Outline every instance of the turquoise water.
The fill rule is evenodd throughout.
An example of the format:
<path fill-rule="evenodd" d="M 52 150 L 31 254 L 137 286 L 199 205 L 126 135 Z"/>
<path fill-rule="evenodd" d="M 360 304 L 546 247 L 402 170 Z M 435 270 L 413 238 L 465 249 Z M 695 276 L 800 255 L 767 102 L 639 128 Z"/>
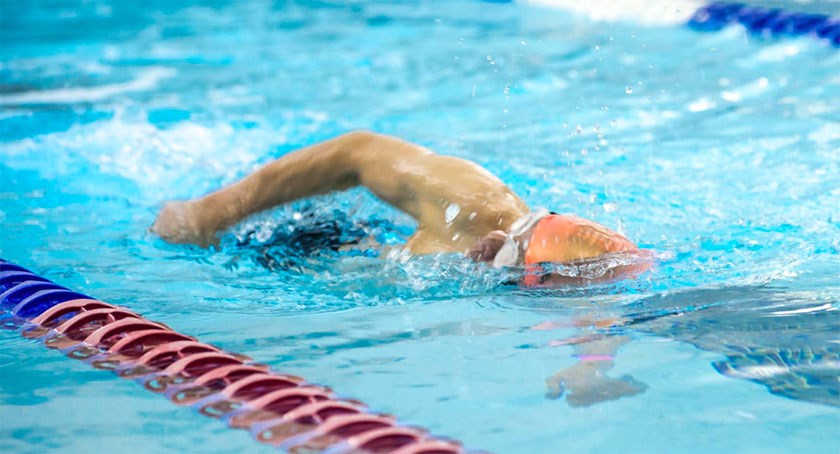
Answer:
<path fill-rule="evenodd" d="M 456 3 L 211 2 L 197 7 L 184 2 L 5 2 L 0 5 L 0 107 L 0 256 L 95 297 L 131 308 L 185 333 L 310 379 L 472 447 L 499 452 L 712 452 L 829 452 L 840 448 L 840 272 L 840 52 L 814 39 L 771 40 L 746 36 L 738 27 L 704 35 L 682 28 L 595 22 L 563 12 L 518 4 Z M 642 246 L 656 250 L 661 263 L 641 280 L 590 288 L 532 292 L 500 284 L 509 277 L 451 256 L 410 258 L 372 248 L 337 254 L 327 247 L 300 249 L 274 240 L 319 230 L 332 218 L 339 238 L 368 236 L 396 245 L 413 231 L 412 221 L 357 189 L 259 214 L 226 234 L 220 252 L 166 244 L 146 232 L 163 200 L 203 195 L 290 151 L 359 127 L 392 134 L 444 153 L 475 160 L 501 177 L 532 206 L 579 214 L 621 231 Z M 5 331 L 0 333 L 0 447 L 19 452 L 131 448 L 141 452 L 259 450 L 249 437 L 117 379 Z M 585 335 L 625 336 L 610 377 L 631 376 L 646 389 L 638 395 L 582 407 L 547 397 L 546 379 L 577 362 L 563 340 Z M 609 331 L 573 325 L 622 317 L 631 323 Z"/>

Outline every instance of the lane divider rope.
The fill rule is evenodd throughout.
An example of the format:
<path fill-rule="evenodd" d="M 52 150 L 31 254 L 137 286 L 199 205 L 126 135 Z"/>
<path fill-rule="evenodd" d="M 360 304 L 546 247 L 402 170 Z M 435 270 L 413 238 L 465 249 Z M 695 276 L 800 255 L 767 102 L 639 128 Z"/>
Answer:
<path fill-rule="evenodd" d="M 326 452 L 331 453 L 457 454 L 467 452 L 459 442 L 432 435 L 426 429 L 399 424 L 394 416 L 372 412 L 362 401 L 338 396 L 329 388 L 308 382 L 301 377 L 277 372 L 241 354 L 226 352 L 219 348 L 173 330 L 164 324 L 146 319 L 133 311 L 94 299 L 56 284 L 21 267 L 0 258 L 0 304 L 3 310 L 0 320 L 6 329 L 18 329 L 24 337 L 42 342 L 46 347 L 58 350 L 71 358 L 83 361 L 98 369 L 110 370 L 120 377 L 136 381 L 149 391 L 163 395 L 176 405 L 192 407 L 202 415 L 224 421 L 229 427 L 248 430 L 260 442 L 294 453 Z"/>
<path fill-rule="evenodd" d="M 707 2 L 700 0 L 590 0 L 583 2 L 579 0 L 519 0 L 520 2 L 559 9 L 585 16 L 594 21 L 612 22 L 625 21 L 652 26 L 687 26 L 697 31 L 719 31 L 731 25 L 741 24 L 750 34 L 770 38 L 809 36 L 824 40 L 834 47 L 840 47 L 840 19 L 837 15 L 840 11 L 836 8 L 826 11 L 827 8 L 820 8 L 824 13 L 808 13 L 787 11 L 783 9 L 761 6 L 759 0 L 754 0 L 742 3 L 734 2 Z M 514 0 L 508 0 L 503 3 L 510 3 Z"/>
<path fill-rule="evenodd" d="M 840 47 L 840 20 L 824 14 L 792 13 L 775 8 L 752 7 L 742 3 L 715 2 L 698 9 L 689 21 L 688 26 L 697 31 L 718 31 L 729 25 L 740 23 L 751 33 L 756 35 L 773 37 L 788 36 L 805 36 L 810 35 L 826 40 L 835 47 Z"/>

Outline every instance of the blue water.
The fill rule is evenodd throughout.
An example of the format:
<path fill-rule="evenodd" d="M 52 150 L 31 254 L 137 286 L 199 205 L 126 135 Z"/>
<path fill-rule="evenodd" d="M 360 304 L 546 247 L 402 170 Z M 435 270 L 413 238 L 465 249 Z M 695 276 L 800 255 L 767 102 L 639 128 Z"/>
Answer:
<path fill-rule="evenodd" d="M 0 256 L 111 303 L 124 305 L 191 335 L 307 378 L 473 447 L 499 452 L 830 452 L 840 450 L 840 84 L 840 52 L 819 40 L 749 37 L 737 26 L 714 34 L 625 22 L 605 23 L 525 4 L 284 2 L 114 2 L 3 2 L 0 6 Z M 399 136 L 443 153 L 475 160 L 497 174 L 532 206 L 579 214 L 619 230 L 660 257 L 658 267 L 640 280 L 590 288 L 532 292 L 500 284 L 508 277 L 452 256 L 412 258 L 374 248 L 341 254 L 321 245 L 302 252 L 277 241 L 297 232 L 312 232 L 335 218 L 336 236 L 369 237 L 396 245 L 413 231 L 412 220 L 357 189 L 261 213 L 226 233 L 220 252 L 166 244 L 146 232 L 163 200 L 201 196 L 294 149 L 358 128 Z M 63 357 L 9 330 L 0 332 L 0 449 L 13 452 L 78 451 L 92 447 L 153 452 L 259 450 L 247 434 L 173 405 L 133 384 Z M 630 376 L 647 390 L 634 396 L 578 408 L 546 396 L 545 379 L 577 362 L 561 340 L 583 335 L 623 336 L 630 340 L 620 351 L 610 377 Z M 576 324 L 619 317 L 632 321 L 621 329 L 604 331 Z"/>

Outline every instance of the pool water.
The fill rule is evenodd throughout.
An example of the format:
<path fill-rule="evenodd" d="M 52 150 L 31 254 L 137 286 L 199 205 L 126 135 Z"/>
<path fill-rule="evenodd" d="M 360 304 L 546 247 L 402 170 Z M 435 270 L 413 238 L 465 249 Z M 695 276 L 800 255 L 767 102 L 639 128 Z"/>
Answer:
<path fill-rule="evenodd" d="M 600 22 L 556 9 L 480 2 L 114 2 L 3 2 L 0 6 L 0 227 L 0 255 L 69 287 L 129 308 L 193 336 L 306 378 L 475 448 L 498 452 L 830 452 L 840 450 L 840 86 L 840 52 L 819 40 L 753 38 L 736 26 L 710 35 L 675 26 L 644 26 L 632 21 Z M 366 238 L 391 247 L 412 234 L 413 222 L 360 189 L 292 204 L 253 217 L 225 233 L 220 251 L 169 245 L 147 232 L 163 200 L 204 195 L 297 148 L 358 128 L 394 135 L 444 153 L 477 161 L 510 185 L 531 206 L 578 214 L 619 230 L 641 246 L 655 250 L 660 264 L 637 281 L 533 292 L 502 284 L 516 271 L 493 271 L 455 256 L 411 257 L 371 245 Z M 0 449 L 11 452 L 105 450 L 226 452 L 265 449 L 241 432 L 173 405 L 133 384 L 64 357 L 10 331 L 0 331 Z M 632 396 L 581 407 L 549 395 L 545 379 L 577 363 L 568 341 L 583 336 L 627 339 L 607 375 L 644 390 Z M 625 319 L 619 328 L 599 329 L 596 321 Z M 351 252 L 331 247 L 345 241 L 358 243 Z M 326 230 L 327 240 L 301 241 Z"/>

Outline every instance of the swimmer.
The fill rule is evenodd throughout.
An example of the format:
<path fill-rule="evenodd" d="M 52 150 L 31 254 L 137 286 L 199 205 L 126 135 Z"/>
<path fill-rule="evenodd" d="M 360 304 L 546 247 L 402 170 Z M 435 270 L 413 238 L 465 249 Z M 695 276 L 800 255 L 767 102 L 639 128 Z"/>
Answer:
<path fill-rule="evenodd" d="M 298 150 L 269 163 L 237 183 L 195 200 L 169 202 L 162 208 L 151 230 L 165 240 L 174 243 L 195 244 L 204 247 L 218 244 L 218 234 L 251 214 L 307 197 L 363 186 L 379 198 L 413 217 L 419 225 L 405 246 L 411 254 L 462 253 L 473 260 L 489 263 L 496 267 L 527 266 L 536 270 L 540 263 L 587 264 L 613 254 L 633 254 L 641 252 L 634 244 L 622 235 L 590 220 L 538 210 L 533 211 L 502 181 L 476 163 L 454 157 L 438 155 L 423 147 L 392 137 L 359 130 Z M 532 273 L 523 279 L 525 286 L 546 286 L 569 283 L 575 279 L 550 273 L 542 275 Z M 650 267 L 640 261 L 614 267 L 602 279 L 636 275 Z"/>
<path fill-rule="evenodd" d="M 646 256 L 633 243 L 620 234 L 592 221 L 569 215 L 554 214 L 543 210 L 532 211 L 511 189 L 489 171 L 470 161 L 436 154 L 426 148 L 391 137 L 369 132 L 353 132 L 285 155 L 236 183 L 196 200 L 169 202 L 162 208 L 151 230 L 165 240 L 174 243 L 196 244 L 205 247 L 218 244 L 218 234 L 252 214 L 303 198 L 363 186 L 379 198 L 413 217 L 419 225 L 405 246 L 411 254 L 462 253 L 474 260 L 491 264 L 496 267 L 525 266 L 527 270 L 521 284 L 527 287 L 575 284 L 638 275 L 650 267 L 647 260 L 627 260 L 592 279 L 538 271 L 546 262 L 564 265 L 594 266 L 611 256 Z M 554 398 L 564 393 L 571 406 L 586 405 L 633 395 L 644 391 L 645 386 L 627 377 L 612 380 L 604 374 L 613 367 L 612 358 L 627 339 L 619 335 L 605 338 L 583 338 L 569 343 L 577 353 L 578 362 L 548 379 L 548 396 Z"/>

